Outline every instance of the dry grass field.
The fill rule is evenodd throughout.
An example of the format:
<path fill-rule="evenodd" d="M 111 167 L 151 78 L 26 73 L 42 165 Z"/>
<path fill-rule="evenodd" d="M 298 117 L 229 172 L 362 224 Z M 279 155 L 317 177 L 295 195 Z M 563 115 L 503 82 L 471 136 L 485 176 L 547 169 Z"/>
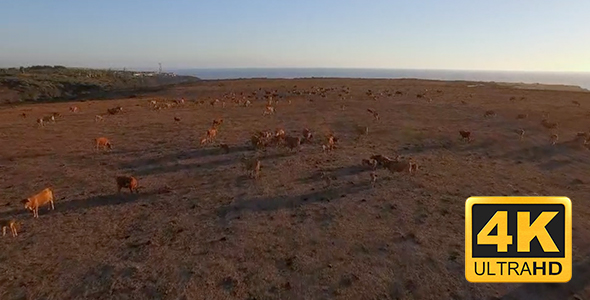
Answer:
<path fill-rule="evenodd" d="M 576 133 L 590 130 L 590 93 L 579 92 L 517 89 L 487 83 L 469 88 L 470 83 L 411 80 L 302 79 L 298 80 L 259 80 L 207 81 L 128 99 L 26 105 L 0 108 L 0 219 L 17 218 L 20 235 L 0 237 L 0 299 L 481 299 L 590 299 L 590 151 L 575 138 Z M 471 284 L 464 277 L 464 203 L 469 196 L 550 195 L 571 197 L 573 204 L 573 278 L 568 284 Z M 304 127 L 312 130 L 314 142 L 303 144 L 299 152 L 278 148 L 254 151 L 249 142 L 254 131 L 284 129 L 288 134 L 300 136 Z M 378 169 L 375 187 L 371 186 L 370 170 L 360 163 L 374 154 L 412 158 L 420 167 L 414 175 Z M 38 220 L 19 201 L 47 187 L 52 187 L 56 197 L 55 210 L 41 207 Z M 116 175 L 130 175 L 139 179 L 140 194 L 117 193 Z M 242 155 L 260 157 L 262 166 L 259 179 L 249 178 L 240 161 Z M 229 99 L 211 106 L 210 101 L 230 93 L 250 95 L 259 90 L 250 107 L 240 106 Z M 215 118 L 224 118 L 214 143 L 201 146 L 199 142 Z M 264 92 L 275 90 L 279 96 L 275 115 L 262 116 L 265 107 Z M 94 138 L 107 136 L 114 146 L 111 151 L 94 151 Z M 149 102 L 182 99 L 187 103 L 160 110 L 153 109 Z M 336 150 L 325 153 L 321 146 L 330 131 L 338 138 Z M 59 111 L 57 121 L 40 128 L 34 119 Z M 94 116 L 119 105 L 124 110 L 97 123 Z M 553 131 L 540 125 L 546 111 L 549 122 L 559 123 Z M 469 143 L 460 140 L 459 130 L 471 131 L 473 140 Z M 221 142 L 230 145 L 229 154 L 216 147 Z M 321 177 L 322 171 L 333 179 L 329 186 Z M 559 134 L 559 141 L 551 146 L 550 134 Z M 369 135 L 359 136 L 359 128 L 369 127 Z M 378 121 L 367 111 L 369 107 L 379 113 Z M 382 96 L 374 98 L 366 94 L 369 89 Z M 79 106 L 79 112 L 69 112 L 71 105 Z M 319 87 L 333 90 L 313 94 Z M 483 117 L 491 109 L 497 116 Z M 526 130 L 521 141 L 517 129 Z M 525 119 L 517 119 L 517 114 L 529 114 Z"/>

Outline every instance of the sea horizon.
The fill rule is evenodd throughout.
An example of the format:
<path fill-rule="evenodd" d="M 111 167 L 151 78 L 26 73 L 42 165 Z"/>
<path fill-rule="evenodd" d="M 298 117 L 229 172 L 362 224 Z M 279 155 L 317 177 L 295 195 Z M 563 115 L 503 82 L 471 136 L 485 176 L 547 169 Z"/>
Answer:
<path fill-rule="evenodd" d="M 415 79 L 461 81 L 500 82 L 535 84 L 549 84 L 578 86 L 585 89 L 590 89 L 590 72 L 571 72 L 523 71 L 499 71 L 477 70 L 454 70 L 432 69 L 401 69 L 379 68 L 312 68 L 298 67 L 282 68 L 264 67 L 238 68 L 224 67 L 222 68 L 179 68 L 166 70 L 177 74 L 195 76 L 206 80 L 263 78 L 276 79 L 315 78 L 345 78 L 368 79 Z"/>

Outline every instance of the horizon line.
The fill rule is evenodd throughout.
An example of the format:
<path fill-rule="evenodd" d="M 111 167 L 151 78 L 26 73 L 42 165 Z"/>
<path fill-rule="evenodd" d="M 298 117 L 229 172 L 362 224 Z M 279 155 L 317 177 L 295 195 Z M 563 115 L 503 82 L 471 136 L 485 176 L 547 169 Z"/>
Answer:
<path fill-rule="evenodd" d="M 406 68 L 384 67 L 259 67 L 253 66 L 255 67 L 176 67 L 166 68 L 161 71 L 166 72 L 188 70 L 277 70 L 284 69 L 307 70 L 375 70 L 389 70 L 412 71 L 445 71 L 468 72 L 490 72 L 513 73 L 557 73 L 580 74 L 586 74 L 590 75 L 590 71 L 560 71 L 538 70 L 510 70 L 476 69 L 431 68 Z M 95 67 L 73 66 L 58 64 L 33 64 L 24 66 L 25 68 L 35 66 L 63 66 L 67 68 L 78 69 L 113 70 L 121 70 L 125 69 L 128 71 L 152 70 L 157 71 L 158 68 L 154 67 Z M 11 67 L 0 67 L 0 69 L 20 68 L 22 66 L 13 66 Z"/>
<path fill-rule="evenodd" d="M 269 69 L 321 69 L 328 70 L 332 69 L 355 70 L 393 70 L 416 71 L 439 71 L 484 72 L 491 72 L 536 73 L 573 73 L 590 74 L 590 71 L 556 71 L 534 70 L 505 70 L 483 69 L 455 69 L 433 68 L 432 69 L 426 68 L 406 68 L 384 67 L 184 67 L 180 68 L 165 68 L 168 70 L 235 70 L 262 69 L 260 70 Z"/>

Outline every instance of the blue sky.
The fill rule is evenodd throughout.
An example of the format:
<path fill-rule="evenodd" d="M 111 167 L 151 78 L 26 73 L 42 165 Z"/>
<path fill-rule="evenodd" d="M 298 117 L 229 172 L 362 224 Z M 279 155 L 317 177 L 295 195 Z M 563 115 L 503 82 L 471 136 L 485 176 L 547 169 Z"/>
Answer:
<path fill-rule="evenodd" d="M 2 1 L 0 8 L 0 67 L 40 64 L 97 67 L 155 68 L 160 61 L 164 68 L 269 67 L 334 67 L 546 71 L 590 72 L 590 0 L 498 0 L 494 1 L 472 0 L 302 0 L 294 1 L 272 0 L 219 0 L 215 1 L 161 0 L 29 0 L 25 1 Z"/>

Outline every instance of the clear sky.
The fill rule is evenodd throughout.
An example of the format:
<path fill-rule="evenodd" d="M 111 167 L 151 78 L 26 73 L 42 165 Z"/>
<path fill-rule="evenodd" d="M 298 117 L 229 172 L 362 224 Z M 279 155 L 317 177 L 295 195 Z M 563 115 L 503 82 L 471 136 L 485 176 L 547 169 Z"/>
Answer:
<path fill-rule="evenodd" d="M 194 0 L 6 0 L 0 4 L 0 67 L 41 64 L 94 67 L 157 68 L 157 63 L 162 62 L 164 68 L 271 67 L 332 67 L 550 71 L 590 71 L 590 0 L 584 0 L 356 0 Z"/>

